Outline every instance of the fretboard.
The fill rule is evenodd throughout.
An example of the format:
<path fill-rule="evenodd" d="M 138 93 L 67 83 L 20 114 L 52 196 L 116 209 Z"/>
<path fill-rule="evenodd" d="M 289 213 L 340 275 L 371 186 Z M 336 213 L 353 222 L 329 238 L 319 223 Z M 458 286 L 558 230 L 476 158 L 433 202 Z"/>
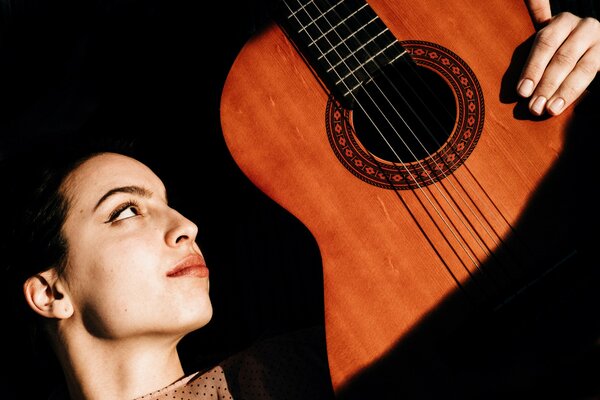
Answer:
<path fill-rule="evenodd" d="M 368 81 L 386 65 L 400 58 L 405 54 L 405 50 L 383 22 L 365 0 L 281 0 L 279 21 L 287 33 L 328 88 L 339 100 L 351 103 L 353 94 L 360 88 L 361 84 Z"/>

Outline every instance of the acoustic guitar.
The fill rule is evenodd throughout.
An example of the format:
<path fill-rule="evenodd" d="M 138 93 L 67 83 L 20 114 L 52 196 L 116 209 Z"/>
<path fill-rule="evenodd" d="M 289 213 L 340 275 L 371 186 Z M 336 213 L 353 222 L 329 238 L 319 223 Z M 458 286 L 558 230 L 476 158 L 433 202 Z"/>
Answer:
<path fill-rule="evenodd" d="M 532 218 L 532 204 L 562 156 L 574 106 L 559 116 L 534 118 L 516 96 L 516 83 L 535 32 L 523 0 L 458 0 L 423 2 L 372 0 L 281 0 L 276 19 L 251 38 L 240 51 L 227 76 L 221 99 L 221 124 L 227 147 L 243 172 L 262 191 L 295 216 L 314 234 L 322 257 L 328 361 L 334 390 L 338 393 L 366 368 L 381 360 L 445 304 L 454 304 L 449 332 L 475 316 L 497 312 L 577 255 L 574 237 L 578 236 L 567 218 L 545 218 L 562 213 L 561 200 L 545 190 L 543 200 L 536 201 Z"/>

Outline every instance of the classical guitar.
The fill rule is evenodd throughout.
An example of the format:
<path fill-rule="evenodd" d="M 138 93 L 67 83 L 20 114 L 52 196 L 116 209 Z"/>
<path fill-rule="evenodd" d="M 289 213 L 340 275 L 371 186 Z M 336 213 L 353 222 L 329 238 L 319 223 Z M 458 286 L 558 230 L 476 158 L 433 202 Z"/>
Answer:
<path fill-rule="evenodd" d="M 566 238 L 575 234 L 563 218 L 543 219 L 542 227 L 525 226 L 531 203 L 560 158 L 572 113 L 570 109 L 557 118 L 533 118 L 517 100 L 514 87 L 535 30 L 522 0 L 451 1 L 419 2 L 373 0 L 282 0 L 279 5 L 279 17 L 248 41 L 234 62 L 226 80 L 221 99 L 221 125 L 229 151 L 247 177 L 266 194 L 302 221 L 315 237 L 322 255 L 324 283 L 327 348 L 333 386 L 338 392 L 366 368 L 384 356 L 449 299 L 461 298 L 465 317 L 486 310 L 497 310 L 575 255 L 577 251 Z M 561 208 L 550 198 L 535 205 L 546 209 L 546 214 L 558 214 Z"/>

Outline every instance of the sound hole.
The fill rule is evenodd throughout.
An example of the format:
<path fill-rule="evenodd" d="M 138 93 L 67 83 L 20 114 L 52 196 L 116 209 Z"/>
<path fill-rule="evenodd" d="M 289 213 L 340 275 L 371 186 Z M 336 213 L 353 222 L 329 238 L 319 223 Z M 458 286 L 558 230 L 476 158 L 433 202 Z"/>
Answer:
<path fill-rule="evenodd" d="M 418 67 L 410 62 L 400 61 L 386 68 L 372 80 L 365 84 L 357 94 L 353 110 L 353 124 L 357 137 L 369 152 L 386 161 L 402 163 L 408 163 L 423 159 L 435 153 L 450 137 L 457 118 L 456 101 L 452 89 L 440 75 L 426 67 Z"/>

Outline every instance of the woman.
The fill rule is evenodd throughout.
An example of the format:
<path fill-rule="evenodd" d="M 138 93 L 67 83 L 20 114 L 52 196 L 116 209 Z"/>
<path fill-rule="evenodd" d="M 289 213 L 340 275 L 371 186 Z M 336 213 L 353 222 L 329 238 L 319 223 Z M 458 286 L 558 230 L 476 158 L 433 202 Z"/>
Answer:
<path fill-rule="evenodd" d="M 176 347 L 184 335 L 205 325 L 213 315 L 208 289 L 208 273 L 198 246 L 194 244 L 197 227 L 168 206 L 163 185 L 150 169 L 135 159 L 113 151 L 98 153 L 80 149 L 37 162 L 49 161 L 50 168 L 37 175 L 33 164 L 20 167 L 33 169 L 3 193 L 5 220 L 13 220 L 3 226 L 8 232 L 2 253 L 13 282 L 5 287 L 17 288 L 11 299 L 28 309 L 18 315 L 33 315 L 47 336 L 63 368 L 67 388 L 66 393 L 55 395 L 77 399 L 117 399 L 174 397 L 185 387 L 190 398 L 230 398 L 241 398 L 242 368 L 249 358 L 227 360 L 219 366 L 190 373 L 185 372 Z M 540 77 L 559 45 L 553 49 L 531 55 L 543 65 L 535 75 L 529 67 L 522 77 L 534 83 L 518 87 L 520 95 L 531 98 L 532 111 L 539 115 L 547 105 L 549 113 L 557 114 L 571 104 L 593 77 L 594 71 L 566 96 L 555 95 Z M 327 383 L 321 374 L 323 363 L 317 363 L 319 369 L 307 390 L 313 390 L 312 394 L 296 395 L 300 398 L 325 398 L 314 393 L 327 393 Z M 552 22 L 567 38 L 583 20 L 563 17 Z M 293 393 L 307 381 L 294 376 L 286 390 Z M 588 43 L 586 49 L 598 49 L 597 35 L 582 35 Z M 560 110 L 549 106 L 556 102 L 551 97 L 566 99 Z M 597 22 L 586 20 L 585 28 L 597 32 Z M 246 387 L 247 392 L 254 390 L 274 393 L 264 383 L 259 389 Z M 26 394 L 35 390 L 33 386 L 20 389 Z M 568 89 L 574 79 L 568 79 L 563 87 Z M 550 67 L 546 81 L 556 69 Z M 551 101 L 535 102 L 540 96 Z M 597 57 L 598 51 L 589 51 L 589 55 Z M 559 74 L 558 80 L 565 79 L 566 74 Z M 222 384 L 204 384 L 213 380 Z M 29 171 L 19 170 L 19 176 Z"/>
<path fill-rule="evenodd" d="M 19 311 L 34 316 L 60 362 L 66 383 L 66 393 L 57 393 L 55 398 L 88 399 L 136 399 L 171 398 L 185 391 L 185 398 L 213 399 L 250 398 L 230 393 L 228 378 L 233 382 L 234 390 L 240 392 L 245 381 L 253 379 L 243 367 L 261 353 L 260 349 L 228 359 L 222 365 L 185 374 L 176 346 L 185 335 L 206 325 L 212 317 L 212 307 L 209 295 L 209 272 L 200 249 L 196 243 L 197 226 L 169 206 L 164 184 L 149 167 L 121 151 L 109 151 L 85 145 L 60 152 L 45 152 L 31 164 L 22 166 L 19 175 L 4 199 L 12 217 L 5 248 L 8 271 L 16 290 L 12 299 L 29 309 Z M 320 371 L 320 378 L 311 380 L 312 387 L 304 389 L 304 382 L 298 382 L 298 398 L 326 398 L 329 389 L 324 364 L 314 363 L 309 367 Z M 259 389 L 268 399 L 276 390 L 271 387 L 278 380 L 272 380 Z M 294 382 L 282 376 L 280 382 L 291 382 L 287 389 L 293 392 Z"/>

